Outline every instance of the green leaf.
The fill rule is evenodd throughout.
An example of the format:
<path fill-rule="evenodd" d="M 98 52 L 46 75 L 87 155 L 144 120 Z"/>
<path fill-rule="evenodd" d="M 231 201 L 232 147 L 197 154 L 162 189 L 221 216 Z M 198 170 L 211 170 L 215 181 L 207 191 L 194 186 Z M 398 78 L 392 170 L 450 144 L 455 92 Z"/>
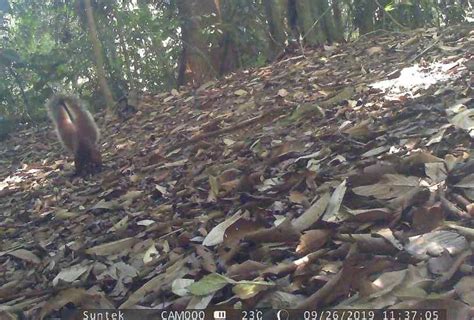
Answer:
<path fill-rule="evenodd" d="M 191 294 L 198 296 L 202 296 L 210 294 L 217 291 L 221 289 L 230 283 L 235 283 L 235 281 L 222 275 L 215 273 L 203 277 L 201 280 L 190 285 L 188 288 Z"/>

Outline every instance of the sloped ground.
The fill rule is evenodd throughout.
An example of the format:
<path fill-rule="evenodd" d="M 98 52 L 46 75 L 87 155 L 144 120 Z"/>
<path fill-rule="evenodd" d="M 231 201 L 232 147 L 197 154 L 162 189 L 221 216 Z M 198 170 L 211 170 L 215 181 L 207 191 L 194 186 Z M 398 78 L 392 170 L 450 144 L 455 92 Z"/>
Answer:
<path fill-rule="evenodd" d="M 242 72 L 195 90 L 143 96 L 136 114 L 126 121 L 100 122 L 105 171 L 87 179 L 71 178 L 72 160 L 66 157 L 50 128 L 33 129 L 16 134 L 0 146 L 0 284 L 0 307 L 5 318 L 21 311 L 28 319 L 59 315 L 75 308 L 201 308 L 218 305 L 241 308 L 348 308 L 447 308 L 449 319 L 466 319 L 473 314 L 474 165 L 473 153 L 474 113 L 472 96 L 474 37 L 472 26 L 461 26 L 438 32 L 434 29 L 405 34 L 384 33 L 363 38 L 352 44 L 301 52 L 264 68 Z"/>

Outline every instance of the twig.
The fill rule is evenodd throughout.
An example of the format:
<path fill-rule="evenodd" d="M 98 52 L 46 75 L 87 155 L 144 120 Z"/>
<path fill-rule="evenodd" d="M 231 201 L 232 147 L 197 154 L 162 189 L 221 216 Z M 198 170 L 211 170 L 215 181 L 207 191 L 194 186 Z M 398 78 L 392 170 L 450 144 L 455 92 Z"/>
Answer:
<path fill-rule="evenodd" d="M 440 38 L 436 39 L 431 45 L 426 48 L 420 53 L 416 56 L 410 60 L 410 63 L 412 63 L 422 56 L 428 51 L 432 49 L 433 47 L 437 45 L 440 40 Z"/>
<path fill-rule="evenodd" d="M 158 240 L 161 240 L 171 235 L 179 232 L 183 230 L 185 228 L 179 228 L 179 229 L 169 232 L 159 237 Z"/>

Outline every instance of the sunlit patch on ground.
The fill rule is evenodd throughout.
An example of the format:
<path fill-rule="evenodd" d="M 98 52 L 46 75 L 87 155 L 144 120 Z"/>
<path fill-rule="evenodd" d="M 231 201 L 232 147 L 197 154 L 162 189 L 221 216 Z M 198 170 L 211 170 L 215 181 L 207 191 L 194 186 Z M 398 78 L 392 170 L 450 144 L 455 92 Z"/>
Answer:
<path fill-rule="evenodd" d="M 438 62 L 425 66 L 421 66 L 418 64 L 402 69 L 398 78 L 380 81 L 370 85 L 373 87 L 382 90 L 386 92 L 386 99 L 392 100 L 393 99 L 398 99 L 399 96 L 408 94 L 410 96 L 415 97 L 420 90 L 428 89 L 431 86 L 439 82 L 442 82 L 457 77 L 456 73 L 451 72 L 452 69 L 459 65 L 459 61 L 447 64 Z"/>
<path fill-rule="evenodd" d="M 16 173 L 16 174 L 8 176 L 4 180 L 0 180 L 0 191 L 1 191 L 8 188 L 13 190 L 14 189 L 24 182 L 32 178 L 37 177 L 38 177 L 38 175 L 43 173 L 45 171 L 38 169 L 18 169 Z"/>
<path fill-rule="evenodd" d="M 17 184 L 23 181 L 25 179 L 19 176 L 10 176 L 1 181 L 0 182 L 0 191 L 8 187 L 9 186 Z"/>

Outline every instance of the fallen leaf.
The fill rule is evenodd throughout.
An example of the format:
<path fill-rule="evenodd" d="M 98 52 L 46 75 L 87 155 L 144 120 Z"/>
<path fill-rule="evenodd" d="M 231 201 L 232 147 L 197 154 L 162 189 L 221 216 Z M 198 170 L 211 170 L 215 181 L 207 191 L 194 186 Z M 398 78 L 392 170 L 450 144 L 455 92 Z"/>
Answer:
<path fill-rule="evenodd" d="M 365 186 L 356 187 L 351 190 L 358 195 L 365 196 L 372 196 L 378 199 L 389 199 L 398 197 L 402 196 L 414 188 L 420 186 L 419 177 L 397 175 L 399 174 L 386 174 L 379 183 L 371 185 Z"/>
<path fill-rule="evenodd" d="M 474 305 L 474 291 L 472 290 L 474 287 L 474 276 L 463 276 L 456 284 L 454 288 L 459 297 L 463 300 L 462 301 L 471 306 L 471 309 Z"/>
<path fill-rule="evenodd" d="M 309 228 L 318 221 L 325 211 L 329 203 L 331 197 L 329 193 L 325 193 L 309 208 L 300 216 L 293 220 L 292 224 L 296 231 L 303 231 Z"/>
<path fill-rule="evenodd" d="M 455 126 L 462 129 L 466 130 L 471 136 L 471 138 L 474 137 L 474 109 L 469 109 L 460 113 L 449 119 L 450 122 Z"/>
<path fill-rule="evenodd" d="M 203 241 L 202 245 L 207 246 L 214 246 L 223 242 L 226 229 L 242 217 L 242 213 L 243 212 L 239 211 L 235 213 L 235 214 L 224 221 L 215 226 L 208 234 Z"/>
<path fill-rule="evenodd" d="M 191 279 L 175 279 L 172 283 L 171 290 L 173 293 L 179 296 L 186 296 L 190 294 L 188 287 L 195 282 Z"/>
<path fill-rule="evenodd" d="M 102 256 L 105 256 L 117 254 L 122 254 L 126 255 L 128 250 L 139 240 L 135 238 L 131 237 L 130 238 L 126 238 L 111 242 L 99 245 L 89 248 L 85 252 L 86 254 Z"/>
<path fill-rule="evenodd" d="M 330 230 L 318 230 L 308 230 L 301 236 L 300 241 L 296 249 L 296 252 L 303 255 L 317 250 L 323 247 L 329 239 L 331 234 Z"/>
<path fill-rule="evenodd" d="M 33 253 L 32 252 L 25 249 L 19 249 L 17 250 L 16 250 L 8 252 L 8 254 L 15 257 L 23 260 L 30 263 L 35 264 L 39 264 L 41 263 L 41 259 L 39 258 Z"/>
<path fill-rule="evenodd" d="M 229 278 L 219 274 L 215 273 L 205 276 L 198 281 L 188 286 L 188 289 L 191 294 L 199 296 L 203 296 L 208 295 L 217 291 L 221 289 L 228 284 L 232 284 L 236 282 Z"/>
<path fill-rule="evenodd" d="M 62 270 L 56 275 L 56 276 L 53 280 L 53 286 L 57 285 L 59 281 L 63 281 L 67 283 L 71 283 L 76 280 L 89 270 L 90 270 L 90 266 L 86 265 L 74 265 L 70 267 Z"/>
<path fill-rule="evenodd" d="M 265 269 L 266 265 L 262 263 L 252 260 L 248 260 L 240 264 L 234 264 L 229 267 L 226 275 L 236 281 L 253 279 L 257 277 L 260 271 Z"/>
<path fill-rule="evenodd" d="M 341 205 L 347 188 L 346 185 L 346 180 L 345 180 L 339 184 L 334 191 L 329 201 L 327 208 L 323 217 L 322 220 L 328 222 L 335 222 L 342 221 L 342 219 L 338 216 L 339 210 Z"/>

